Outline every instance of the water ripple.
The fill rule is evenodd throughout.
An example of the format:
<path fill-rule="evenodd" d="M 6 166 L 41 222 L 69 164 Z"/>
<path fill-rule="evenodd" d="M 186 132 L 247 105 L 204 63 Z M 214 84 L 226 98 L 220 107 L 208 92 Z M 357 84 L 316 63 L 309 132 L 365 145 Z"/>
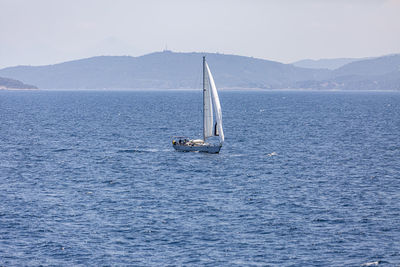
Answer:
<path fill-rule="evenodd" d="M 219 155 L 177 152 L 172 149 L 170 137 L 176 135 L 201 136 L 201 92 L 15 92 L 1 91 L 0 180 L 0 266 L 136 265 L 141 266 L 185 265 L 238 266 L 394 266 L 400 265 L 400 186 L 399 173 L 400 93 L 281 92 L 221 92 L 226 142 Z"/>

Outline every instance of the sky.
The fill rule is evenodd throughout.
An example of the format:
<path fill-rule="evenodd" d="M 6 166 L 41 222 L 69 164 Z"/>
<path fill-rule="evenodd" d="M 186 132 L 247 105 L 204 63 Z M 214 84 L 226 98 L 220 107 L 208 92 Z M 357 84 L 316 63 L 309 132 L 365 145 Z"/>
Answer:
<path fill-rule="evenodd" d="M 400 0 L 163 0 L 149 0 L 143 1 L 127 0 L 0 0 L 0 68 L 18 65 L 44 65 L 101 55 L 121 55 L 138 56 L 166 49 L 178 52 L 215 52 L 248 56 L 288 63 L 303 59 L 340 58 L 355 58 L 379 56 L 387 54 L 400 53 Z"/>

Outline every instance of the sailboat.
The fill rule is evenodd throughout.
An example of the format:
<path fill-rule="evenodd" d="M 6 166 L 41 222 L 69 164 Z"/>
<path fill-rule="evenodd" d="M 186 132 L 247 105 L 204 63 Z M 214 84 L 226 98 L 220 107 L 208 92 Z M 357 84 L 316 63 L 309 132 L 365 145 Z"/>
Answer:
<path fill-rule="evenodd" d="M 179 136 L 173 137 L 172 142 L 174 149 L 178 151 L 189 151 L 213 153 L 219 153 L 224 141 L 224 134 L 222 124 L 222 116 L 221 107 L 217 90 L 214 80 L 209 67 L 204 56 L 203 58 L 203 139 L 191 139 Z M 210 139 L 215 139 L 216 136 L 219 137 L 219 142 L 209 142 Z M 215 116 L 215 122 L 213 121 Z"/>

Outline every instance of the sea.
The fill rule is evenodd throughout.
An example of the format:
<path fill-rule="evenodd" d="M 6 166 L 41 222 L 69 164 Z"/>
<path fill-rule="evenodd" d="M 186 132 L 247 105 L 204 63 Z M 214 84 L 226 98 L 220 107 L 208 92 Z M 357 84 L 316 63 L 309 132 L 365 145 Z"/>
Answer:
<path fill-rule="evenodd" d="M 11 91 L 1 90 L 0 95 L 0 266 L 400 266 L 400 92 L 312 91 L 220 91 L 225 142 L 219 154 L 212 154 L 174 151 L 171 142 L 173 136 L 202 137 L 202 92 L 189 90 L 115 91 Z"/>

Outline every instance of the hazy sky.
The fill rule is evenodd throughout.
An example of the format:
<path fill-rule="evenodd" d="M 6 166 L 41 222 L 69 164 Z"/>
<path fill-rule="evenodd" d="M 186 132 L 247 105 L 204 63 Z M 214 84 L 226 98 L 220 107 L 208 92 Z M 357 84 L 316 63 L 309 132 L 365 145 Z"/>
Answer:
<path fill-rule="evenodd" d="M 137 56 L 156 51 L 161 51 L 167 46 L 170 50 L 183 52 L 202 51 L 244 55 L 288 63 L 305 58 L 368 57 L 400 52 L 400 0 L 223 0 L 148 0 L 142 1 L 122 0 L 0 0 L 0 67 L 19 65 L 41 65 L 100 55 L 126 55 Z"/>

